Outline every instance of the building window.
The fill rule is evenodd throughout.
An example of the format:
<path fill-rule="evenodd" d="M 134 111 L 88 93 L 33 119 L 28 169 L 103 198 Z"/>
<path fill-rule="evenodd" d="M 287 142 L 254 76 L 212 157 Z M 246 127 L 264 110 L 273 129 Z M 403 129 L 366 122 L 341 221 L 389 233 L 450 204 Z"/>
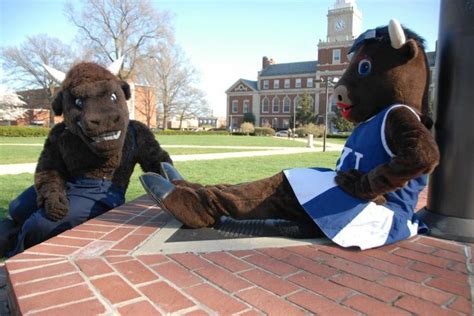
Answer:
<path fill-rule="evenodd" d="M 264 80 L 263 83 L 263 89 L 269 89 L 269 80 Z"/>
<path fill-rule="evenodd" d="M 308 88 L 312 88 L 313 86 L 313 78 L 307 78 L 307 86 Z"/>
<path fill-rule="evenodd" d="M 297 88 L 301 88 L 301 79 L 299 78 L 297 80 L 296 78 L 295 84 L 296 89 Z"/>
<path fill-rule="evenodd" d="M 244 100 L 243 103 L 243 113 L 248 113 L 249 111 L 249 100 Z"/>
<path fill-rule="evenodd" d="M 301 99 L 298 95 L 294 100 L 294 105 L 296 109 L 300 108 L 301 104 Z"/>
<path fill-rule="evenodd" d="M 265 97 L 262 101 L 262 112 L 264 113 L 268 113 L 269 111 L 269 100 Z"/>
<path fill-rule="evenodd" d="M 274 97 L 272 101 L 272 112 L 274 113 L 278 113 L 280 110 L 280 99 L 278 97 Z"/>
<path fill-rule="evenodd" d="M 274 80 L 273 83 L 273 88 L 275 89 L 279 89 L 279 80 Z"/>
<path fill-rule="evenodd" d="M 273 129 L 277 129 L 278 127 L 278 118 L 273 118 L 272 121 L 272 127 Z"/>
<path fill-rule="evenodd" d="M 267 118 L 262 118 L 261 121 L 261 126 L 264 127 L 268 127 L 270 126 L 269 121 L 269 119 Z"/>
<path fill-rule="evenodd" d="M 284 88 L 290 88 L 290 79 L 285 79 L 284 84 Z"/>
<path fill-rule="evenodd" d="M 290 124 L 289 126 L 289 119 L 283 119 L 282 122 L 282 127 L 286 129 L 289 128 Z"/>
<path fill-rule="evenodd" d="M 290 113 L 291 100 L 290 99 L 288 96 L 286 96 L 283 101 L 283 113 Z"/>
<path fill-rule="evenodd" d="M 339 64 L 341 61 L 341 50 L 339 49 L 334 49 L 333 52 L 333 59 L 332 63 L 335 64 Z"/>
<path fill-rule="evenodd" d="M 232 103 L 232 113 L 237 113 L 238 111 L 238 100 L 233 100 Z"/>
<path fill-rule="evenodd" d="M 333 97 L 333 95 L 330 96 L 330 100 L 329 102 L 330 108 L 329 113 L 336 113 L 337 111 L 337 107 L 336 103 L 337 101 L 336 99 L 338 98 Z"/>

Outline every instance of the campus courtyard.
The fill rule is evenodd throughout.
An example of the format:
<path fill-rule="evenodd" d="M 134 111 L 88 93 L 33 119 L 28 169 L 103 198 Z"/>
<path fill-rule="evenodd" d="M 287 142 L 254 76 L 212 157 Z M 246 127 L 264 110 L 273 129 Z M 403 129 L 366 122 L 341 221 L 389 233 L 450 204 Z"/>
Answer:
<path fill-rule="evenodd" d="M 141 171 L 137 167 L 127 193 L 127 203 L 5 261 L 0 278 L 4 284 L 0 297 L 0 313 L 34 315 L 91 315 L 95 314 L 146 315 L 174 314 L 185 315 L 301 315 L 305 314 L 334 315 L 472 315 L 473 245 L 423 236 L 371 250 L 341 249 L 326 239 L 289 239 L 276 236 L 262 237 L 246 237 L 244 233 L 221 230 L 218 237 L 183 228 L 180 224 L 145 196 L 137 178 Z M 305 142 L 265 137 L 221 137 L 209 138 L 193 136 L 167 138 L 159 136 L 160 143 L 171 153 L 177 167 L 188 180 L 209 184 L 251 181 L 271 175 L 285 168 L 316 166 L 333 168 L 342 147 L 343 140 L 329 140 L 328 151 L 324 154 L 318 141 L 315 148 L 307 148 Z M 13 148 L 21 153 L 0 168 L 0 184 L 10 196 L 2 196 L 1 206 L 4 212 L 8 201 L 32 183 L 32 169 L 43 139 L 26 139 L 21 142 L 12 139 L 0 141 L 3 156 Z M 18 162 L 28 165 L 29 172 L 17 174 L 9 170 Z M 427 194 L 425 190 L 418 203 L 417 209 L 426 206 Z"/>

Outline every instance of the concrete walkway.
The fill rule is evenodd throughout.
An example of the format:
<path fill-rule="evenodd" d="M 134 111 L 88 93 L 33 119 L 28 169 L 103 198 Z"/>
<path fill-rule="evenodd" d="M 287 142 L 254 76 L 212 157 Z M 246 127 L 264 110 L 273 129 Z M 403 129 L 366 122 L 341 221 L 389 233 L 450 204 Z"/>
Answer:
<path fill-rule="evenodd" d="M 304 153 L 313 152 L 318 152 L 322 151 L 322 143 L 317 142 L 314 148 L 300 147 L 273 147 L 251 146 L 209 146 L 187 145 L 172 145 L 164 146 L 162 147 L 175 148 L 211 148 L 216 149 L 220 148 L 225 149 L 255 149 L 255 151 L 216 153 L 205 154 L 185 155 L 172 155 L 173 161 L 183 161 L 206 160 L 251 157 L 277 155 L 283 155 Z M 36 163 L 24 163 L 20 164 L 4 164 L 0 165 L 0 175 L 30 173 L 34 173 L 36 167 Z M 344 146 L 337 144 L 327 144 L 327 151 L 341 151 Z"/>

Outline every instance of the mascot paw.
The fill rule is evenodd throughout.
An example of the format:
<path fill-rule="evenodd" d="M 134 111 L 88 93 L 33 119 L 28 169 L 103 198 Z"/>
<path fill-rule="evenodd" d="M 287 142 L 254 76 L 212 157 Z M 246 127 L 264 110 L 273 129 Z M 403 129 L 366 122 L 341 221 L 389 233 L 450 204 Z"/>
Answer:
<path fill-rule="evenodd" d="M 63 194 L 51 193 L 47 198 L 44 203 L 45 208 L 47 217 L 52 221 L 56 221 L 60 220 L 65 217 L 69 209 L 68 205 L 68 201 L 67 197 Z"/>
<path fill-rule="evenodd" d="M 371 191 L 370 186 L 367 179 L 362 172 L 355 169 L 352 169 L 347 172 L 341 171 L 338 172 L 335 178 L 335 182 L 346 192 L 353 196 L 357 197 L 361 199 L 373 201 L 372 200 L 378 204 L 374 199 L 381 202 L 380 198 L 385 199 L 383 196 L 377 196 Z"/>

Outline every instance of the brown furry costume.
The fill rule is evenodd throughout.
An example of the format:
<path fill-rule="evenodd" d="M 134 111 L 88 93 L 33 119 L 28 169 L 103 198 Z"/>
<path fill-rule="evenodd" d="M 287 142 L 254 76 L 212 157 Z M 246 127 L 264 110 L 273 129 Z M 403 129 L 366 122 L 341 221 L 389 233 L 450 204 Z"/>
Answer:
<path fill-rule="evenodd" d="M 374 201 L 372 208 L 378 206 L 374 204 L 385 205 L 387 194 L 396 193 L 421 176 L 432 171 L 439 161 L 438 147 L 428 129 L 423 123 L 430 125 L 426 116 L 429 78 L 429 71 L 422 39 L 412 31 L 403 29 L 408 40 L 402 42 L 401 46 L 394 49 L 387 26 L 363 34 L 377 34 L 372 38 L 360 37 L 353 46 L 354 54 L 349 66 L 335 88 L 335 92 L 344 117 L 348 120 L 362 125 L 395 104 L 402 104 L 406 106 L 394 107 L 384 119 L 385 128 L 382 132 L 389 148 L 393 154 L 392 158 L 365 173 L 355 169 L 339 170 L 335 179 L 340 188 L 354 197 L 367 201 Z M 272 177 L 258 181 L 236 185 L 218 185 L 204 186 L 187 182 L 183 180 L 173 181 L 175 187 L 164 186 L 161 177 L 146 175 L 142 176 L 142 183 L 153 198 L 186 225 L 197 228 L 211 226 L 224 214 L 238 219 L 277 218 L 308 221 L 308 216 L 296 196 L 287 174 L 282 172 Z M 420 120 L 414 112 L 422 116 Z M 154 183 L 161 184 L 162 189 Z"/>
<path fill-rule="evenodd" d="M 130 98 L 130 89 L 127 83 L 120 80 L 106 69 L 94 63 L 83 62 L 73 67 L 68 73 L 52 104 L 55 115 L 64 115 L 64 121 L 53 127 L 46 141 L 35 172 L 36 204 L 27 206 L 27 202 L 31 199 L 32 190 L 10 204 L 10 216 L 22 227 L 13 254 L 55 235 L 124 202 L 124 192 L 128 185 L 136 163 L 139 163 L 144 171 L 161 172 L 160 162 L 172 162 L 168 153 L 161 148 L 151 131 L 142 123 L 130 120 L 126 100 Z M 93 212 L 76 216 L 70 211 L 80 207 L 93 209 Z M 81 190 L 88 191 L 82 200 L 86 206 L 70 205 L 82 194 Z M 85 187 L 76 181 L 89 181 Z M 116 198 L 107 200 L 116 193 Z M 96 192 L 103 194 L 96 196 Z"/>

